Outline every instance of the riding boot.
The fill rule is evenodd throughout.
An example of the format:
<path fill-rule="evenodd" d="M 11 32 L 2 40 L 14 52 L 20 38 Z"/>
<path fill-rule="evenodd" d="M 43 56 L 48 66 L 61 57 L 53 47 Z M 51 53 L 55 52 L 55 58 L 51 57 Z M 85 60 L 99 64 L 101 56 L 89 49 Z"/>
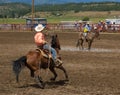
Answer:
<path fill-rule="evenodd" d="M 63 64 L 62 60 L 61 60 L 57 58 L 55 60 L 55 64 L 57 67 L 62 65 Z"/>

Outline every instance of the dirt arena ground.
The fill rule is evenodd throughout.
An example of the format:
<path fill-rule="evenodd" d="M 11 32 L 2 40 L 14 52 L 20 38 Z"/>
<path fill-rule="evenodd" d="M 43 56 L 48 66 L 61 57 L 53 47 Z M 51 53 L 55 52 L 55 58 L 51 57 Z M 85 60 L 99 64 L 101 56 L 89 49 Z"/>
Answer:
<path fill-rule="evenodd" d="M 16 84 L 15 76 L 12 70 L 12 61 L 15 60 L 21 56 L 26 54 L 29 50 L 37 48 L 36 47 L 33 39 L 34 33 L 28 32 L 0 32 L 0 95 L 120 95 L 120 34 L 101 34 L 101 39 L 99 40 L 95 40 L 92 46 L 92 47 L 91 51 L 87 51 L 86 49 L 82 51 L 75 47 L 77 38 L 78 37 L 78 33 L 72 33 L 74 32 L 69 33 L 67 32 L 57 33 L 59 37 L 61 45 L 61 49 L 60 53 L 64 62 L 63 66 L 65 67 L 68 73 L 69 77 L 69 82 L 65 82 L 63 81 L 65 78 L 63 72 L 57 69 L 56 70 L 58 74 L 58 78 L 57 78 L 56 82 L 52 82 L 49 80 L 52 76 L 51 71 L 50 73 L 48 69 L 46 70 L 41 70 L 41 75 L 43 79 L 46 83 L 45 89 L 41 89 L 36 86 L 36 83 L 34 79 L 30 77 L 29 71 L 28 68 L 24 68 L 20 74 L 20 82 Z M 86 48 L 86 43 L 85 46 Z"/>

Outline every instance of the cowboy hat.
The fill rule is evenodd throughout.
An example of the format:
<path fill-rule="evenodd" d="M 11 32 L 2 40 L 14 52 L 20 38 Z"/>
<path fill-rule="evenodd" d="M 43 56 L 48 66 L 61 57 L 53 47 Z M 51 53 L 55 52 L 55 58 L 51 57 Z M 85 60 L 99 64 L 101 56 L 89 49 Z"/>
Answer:
<path fill-rule="evenodd" d="M 41 24 L 39 24 L 35 27 L 35 31 L 38 32 L 42 31 L 44 28 L 45 27 Z"/>

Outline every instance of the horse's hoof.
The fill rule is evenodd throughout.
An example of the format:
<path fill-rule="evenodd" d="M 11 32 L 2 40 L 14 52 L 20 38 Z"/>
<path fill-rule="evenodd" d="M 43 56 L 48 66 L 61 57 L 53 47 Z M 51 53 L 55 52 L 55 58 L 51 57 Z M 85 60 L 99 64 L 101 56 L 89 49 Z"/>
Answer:
<path fill-rule="evenodd" d="M 49 80 L 54 81 L 55 81 L 55 78 L 52 78 Z"/>
<path fill-rule="evenodd" d="M 46 88 L 45 87 L 45 83 L 39 83 L 38 86 L 42 89 Z"/>
<path fill-rule="evenodd" d="M 67 81 L 69 81 L 69 79 L 64 80 Z"/>

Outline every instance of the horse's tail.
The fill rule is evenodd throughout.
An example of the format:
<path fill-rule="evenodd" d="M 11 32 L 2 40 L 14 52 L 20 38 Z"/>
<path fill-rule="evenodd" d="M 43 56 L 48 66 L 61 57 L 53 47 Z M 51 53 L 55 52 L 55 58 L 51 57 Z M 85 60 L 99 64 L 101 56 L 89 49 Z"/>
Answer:
<path fill-rule="evenodd" d="M 23 56 L 18 59 L 14 61 L 13 62 L 13 70 L 16 76 L 16 81 L 19 82 L 19 75 L 22 69 L 22 68 L 26 66 L 26 56 Z"/>

